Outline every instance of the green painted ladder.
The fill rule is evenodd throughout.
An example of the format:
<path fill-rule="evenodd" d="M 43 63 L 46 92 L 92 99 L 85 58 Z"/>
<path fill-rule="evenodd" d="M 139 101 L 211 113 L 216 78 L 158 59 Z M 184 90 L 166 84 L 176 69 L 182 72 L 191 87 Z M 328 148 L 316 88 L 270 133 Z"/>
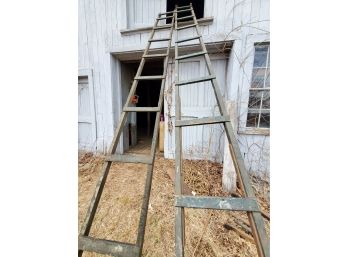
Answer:
<path fill-rule="evenodd" d="M 79 251 L 77 256 L 82 256 L 83 251 L 94 252 L 113 256 L 132 257 L 137 257 L 141 256 L 144 239 L 145 229 L 148 210 L 148 206 L 151 188 L 153 171 L 153 167 L 158 139 L 158 134 L 160 115 L 163 104 L 163 97 L 169 57 L 172 36 L 174 25 L 174 18 L 170 24 L 158 26 L 159 21 L 169 17 L 160 17 L 168 13 L 160 13 L 153 27 L 152 31 L 133 82 L 127 99 L 122 112 L 120 120 L 116 129 L 115 134 L 103 166 L 101 175 L 97 183 L 96 188 L 79 235 L 78 246 Z M 147 164 L 147 172 L 142 206 L 138 228 L 137 240 L 135 244 L 121 242 L 101 239 L 90 237 L 89 234 L 92 224 L 103 190 L 112 162 L 138 163 Z M 127 116 L 129 112 L 156 112 L 156 117 L 154 131 L 151 146 L 150 155 L 123 155 L 115 154 L 116 150 Z M 135 93 L 139 80 L 161 80 L 161 85 L 158 103 L 157 107 L 130 107 L 132 97 Z M 156 58 L 164 58 L 164 70 L 163 75 L 147 76 L 141 76 L 146 60 Z M 151 42 L 168 41 L 167 50 L 165 54 L 149 54 Z M 155 31 L 170 28 L 170 35 L 168 38 L 154 39 Z"/>
<path fill-rule="evenodd" d="M 175 203 L 175 247 L 176 257 L 184 257 L 185 223 L 184 208 L 193 208 L 238 211 L 246 211 L 250 222 L 259 257 L 269 257 L 269 240 L 265 230 L 264 222 L 253 190 L 251 186 L 246 168 L 239 147 L 238 143 L 234 135 L 229 116 L 217 82 L 207 50 L 202 38 L 197 20 L 191 2 L 190 6 L 176 7 L 176 11 L 184 8 L 192 14 L 178 19 L 177 12 L 174 12 L 175 26 L 176 35 L 175 50 L 175 124 Z M 229 146 L 233 161 L 241 187 L 244 193 L 245 198 L 219 197 L 187 196 L 182 195 L 182 190 L 183 183 L 181 174 L 182 168 L 182 127 L 199 125 L 214 124 L 216 123 L 223 123 L 229 143 Z M 181 113 L 180 86 L 202 82 L 211 81 L 216 99 L 220 110 L 221 116 L 194 119 L 190 120 L 181 120 Z M 179 61 L 199 56 L 203 56 L 208 70 L 209 76 L 183 81 L 179 81 Z M 201 51 L 185 55 L 179 55 L 178 50 L 178 43 L 199 39 L 201 47 Z M 198 36 L 190 37 L 178 40 L 178 31 L 194 27 Z M 193 21 L 193 24 L 178 27 L 178 21 L 189 20 Z"/>

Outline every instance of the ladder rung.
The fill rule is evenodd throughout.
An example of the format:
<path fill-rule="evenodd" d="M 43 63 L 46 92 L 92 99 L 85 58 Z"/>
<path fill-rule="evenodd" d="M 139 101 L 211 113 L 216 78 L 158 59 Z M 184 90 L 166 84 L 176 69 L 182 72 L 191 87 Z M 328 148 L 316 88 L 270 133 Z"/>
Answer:
<path fill-rule="evenodd" d="M 206 81 L 211 80 L 216 78 L 217 77 L 213 75 L 209 75 L 211 76 L 202 77 L 195 79 L 186 80 L 180 81 L 175 83 L 176 86 L 179 86 L 189 84 L 197 83 Z"/>
<path fill-rule="evenodd" d="M 195 16 L 192 15 L 188 15 L 190 16 L 180 17 L 182 18 L 177 18 L 177 21 L 184 20 L 189 18 L 193 18 Z"/>
<path fill-rule="evenodd" d="M 194 27 L 197 25 L 195 24 L 189 24 L 191 25 L 181 26 L 183 27 L 178 27 L 177 30 L 187 29 L 188 28 Z"/>
<path fill-rule="evenodd" d="M 138 246 L 131 244 L 114 241 L 99 239 L 94 238 L 85 236 L 79 236 L 78 245 L 79 250 L 87 251 L 114 256 L 135 257 L 139 255 L 140 249 Z"/>
<path fill-rule="evenodd" d="M 190 54 L 180 56 L 176 57 L 176 60 L 181 60 L 189 58 L 198 57 L 196 56 L 201 56 L 207 53 L 206 51 L 200 51 L 202 52 L 198 52 Z"/>
<path fill-rule="evenodd" d="M 147 41 L 151 42 L 164 41 L 168 41 L 172 38 L 161 38 L 159 39 L 150 39 Z"/>
<path fill-rule="evenodd" d="M 160 110 L 160 108 L 158 107 L 124 107 L 123 110 L 125 112 L 159 112 Z"/>
<path fill-rule="evenodd" d="M 133 78 L 136 80 L 161 80 L 165 78 L 165 76 L 161 75 L 158 75 L 154 76 L 140 76 Z"/>
<path fill-rule="evenodd" d="M 156 18 L 157 20 L 161 20 L 166 19 L 173 18 L 173 16 L 168 16 L 164 17 Z"/>
<path fill-rule="evenodd" d="M 180 10 L 186 8 L 191 8 L 191 5 L 188 5 L 184 6 L 179 6 L 178 5 L 177 10 Z"/>
<path fill-rule="evenodd" d="M 163 15 L 175 13 L 179 13 L 191 11 L 191 8 L 187 9 L 175 11 L 172 11 L 168 12 L 160 13 L 160 15 Z"/>
<path fill-rule="evenodd" d="M 127 155 L 118 154 L 114 154 L 116 155 L 112 155 L 106 156 L 105 160 L 107 161 L 116 162 L 133 163 L 152 164 L 152 162 L 153 158 L 151 156 L 147 155 L 131 155 L 125 154 Z"/>
<path fill-rule="evenodd" d="M 208 197 L 198 196 L 175 196 L 175 206 L 180 207 L 192 208 L 211 209 L 225 210 L 238 211 L 252 211 L 259 212 L 260 210 L 257 203 L 255 199 L 251 198 L 239 198 L 217 197 L 212 197 L 206 196 Z"/>
<path fill-rule="evenodd" d="M 165 25 L 153 27 L 154 30 L 157 30 L 169 28 L 173 25 L 169 24 L 167 25 Z"/>
<path fill-rule="evenodd" d="M 198 39 L 202 36 L 193 36 L 195 37 L 190 37 L 180 40 L 176 41 L 176 43 L 179 43 L 193 40 Z"/>
<path fill-rule="evenodd" d="M 175 127 L 179 127 L 192 126 L 200 125 L 213 124 L 218 123 L 229 122 L 230 120 L 228 116 L 218 116 L 216 117 L 212 117 L 200 118 L 185 120 L 176 120 L 175 123 Z"/>
<path fill-rule="evenodd" d="M 167 54 L 151 54 L 149 55 L 143 55 L 143 58 L 156 58 L 163 57 L 167 57 Z"/>

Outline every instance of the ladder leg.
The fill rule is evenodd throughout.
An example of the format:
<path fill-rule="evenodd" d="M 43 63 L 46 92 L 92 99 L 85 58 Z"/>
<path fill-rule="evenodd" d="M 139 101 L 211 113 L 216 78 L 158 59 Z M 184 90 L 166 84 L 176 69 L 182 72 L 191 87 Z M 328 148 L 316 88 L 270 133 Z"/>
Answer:
<path fill-rule="evenodd" d="M 153 137 L 152 141 L 151 150 L 152 164 L 147 164 L 147 174 L 144 192 L 144 196 L 138 230 L 138 233 L 136 245 L 140 247 L 139 256 L 141 255 L 144 238 L 145 228 L 152 181 L 153 168 L 153 164 L 155 156 L 155 152 L 158 139 L 158 133 L 160 114 L 162 108 L 166 73 L 167 72 L 169 51 L 171 44 L 171 39 L 174 26 L 174 21 L 173 19 L 171 26 L 170 38 L 168 44 L 167 55 L 164 62 L 164 73 L 162 81 L 158 105 L 158 111 L 157 111 Z M 86 216 L 80 232 L 80 236 L 88 236 L 104 187 L 112 162 L 106 160 L 102 169 L 101 175 L 99 179 Z M 115 135 L 108 151 L 108 155 L 114 154 L 116 150 L 128 113 L 123 110 L 117 127 L 115 131 Z M 131 98 L 135 93 L 138 84 L 138 80 L 134 79 L 133 83 L 126 101 L 124 108 L 128 108 L 131 101 Z M 144 52 L 144 56 L 147 55 L 154 35 L 155 29 L 158 23 L 158 20 L 156 20 L 147 45 Z M 145 58 L 143 57 L 140 63 L 135 77 L 140 77 L 145 63 Z M 79 249 L 78 256 L 82 256 L 83 250 Z"/>
<path fill-rule="evenodd" d="M 185 224 L 184 207 L 175 207 L 175 247 L 176 257 L 184 257 L 185 228 Z M 182 165 L 182 127 L 175 127 L 175 143 L 176 147 L 175 152 L 175 195 L 182 195 L 182 179 L 181 175 Z M 175 119 L 180 121 L 181 117 L 181 105 L 179 87 L 175 87 Z M 178 55 L 178 43 L 175 43 L 175 79 L 177 83 L 179 80 L 179 63 L 177 59 Z M 178 41 L 177 20 L 177 15 L 176 11 L 174 17 L 175 21 L 176 37 L 176 41 Z M 175 9 L 177 11 L 177 4 Z"/>
<path fill-rule="evenodd" d="M 245 165 L 244 160 L 241 154 L 239 146 L 234 134 L 231 122 L 225 122 L 224 125 L 227 137 L 230 144 L 230 148 L 233 162 L 237 172 L 239 179 L 241 183 L 246 197 L 255 197 Z M 264 221 L 260 213 L 256 212 L 247 212 L 248 216 L 256 243 L 257 248 L 259 256 L 266 257 L 270 257 L 269 248 L 269 240 L 267 235 L 265 229 Z M 228 115 L 220 90 L 218 86 L 216 78 L 215 77 L 212 81 L 213 88 L 217 101 L 221 115 L 226 116 Z M 206 53 L 204 56 L 206 62 L 209 75 L 215 75 L 212 66 L 209 56 Z M 192 10 L 193 19 L 196 26 L 196 31 L 199 36 L 201 36 L 195 14 L 193 8 Z M 202 36 L 199 39 L 203 51 L 207 52 Z"/>

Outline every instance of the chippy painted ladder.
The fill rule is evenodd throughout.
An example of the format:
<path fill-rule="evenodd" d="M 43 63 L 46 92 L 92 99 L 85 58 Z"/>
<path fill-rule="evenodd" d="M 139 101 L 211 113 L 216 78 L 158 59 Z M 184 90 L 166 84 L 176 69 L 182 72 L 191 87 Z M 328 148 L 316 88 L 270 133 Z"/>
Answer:
<path fill-rule="evenodd" d="M 126 257 L 137 257 L 141 256 L 144 239 L 145 228 L 152 181 L 153 170 L 153 166 L 158 138 L 158 131 L 161 111 L 163 103 L 163 99 L 166 76 L 168 64 L 169 53 L 171 45 L 174 21 L 173 16 L 167 16 L 174 12 L 160 13 L 157 18 L 152 31 L 133 82 L 125 105 L 124 105 L 120 120 L 116 129 L 114 137 L 109 150 L 108 155 L 103 166 L 101 176 L 98 182 L 83 224 L 79 235 L 78 246 L 79 251 L 77 256 L 82 256 L 83 251 L 89 251 L 113 256 Z M 91 227 L 103 190 L 112 162 L 138 163 L 147 164 L 147 173 L 144 192 L 144 196 L 142 206 L 138 228 L 137 240 L 135 244 L 106 240 L 89 237 Z M 119 155 L 115 153 L 127 116 L 128 112 L 156 112 L 156 118 L 151 147 L 150 155 Z M 157 107 L 130 107 L 131 100 L 136 91 L 139 80 L 161 80 L 161 88 Z M 163 75 L 149 76 L 141 76 L 146 59 L 152 59 L 154 58 L 164 58 L 164 70 Z M 165 54 L 149 54 L 150 46 L 152 42 L 157 42 L 159 41 L 168 41 L 167 50 Z M 170 34 L 168 38 L 154 39 L 155 31 L 170 28 Z M 158 21 L 172 18 L 171 24 L 158 26 Z M 160 17 L 165 14 L 167 17 Z"/>
<path fill-rule="evenodd" d="M 202 38 L 194 11 L 191 3 L 189 6 L 176 7 L 177 11 L 183 9 L 187 12 L 191 11 L 190 15 L 178 18 L 177 12 L 174 12 L 176 37 L 175 48 L 175 143 L 176 147 L 175 154 L 175 245 L 176 257 L 184 257 L 185 224 L 184 208 L 194 208 L 224 210 L 235 211 L 246 211 L 252 230 L 259 257 L 269 257 L 269 240 L 265 230 L 264 222 L 248 176 L 238 143 L 234 135 L 229 116 L 217 82 L 207 50 Z M 182 165 L 182 127 L 209 124 L 215 124 L 218 123 L 223 123 L 229 143 L 229 147 L 240 184 L 245 198 L 217 197 L 187 196 L 182 195 L 182 179 L 181 175 Z M 181 113 L 180 86 L 202 82 L 211 81 L 220 112 L 222 116 L 199 118 L 188 120 L 181 120 Z M 179 80 L 179 61 L 199 56 L 204 56 L 209 76 L 182 81 Z M 179 56 L 178 51 L 178 44 L 197 39 L 200 41 L 202 51 Z M 194 27 L 198 35 L 179 40 L 178 37 L 178 30 L 181 30 Z M 178 27 L 178 21 L 190 20 L 194 23 L 184 26 Z"/>

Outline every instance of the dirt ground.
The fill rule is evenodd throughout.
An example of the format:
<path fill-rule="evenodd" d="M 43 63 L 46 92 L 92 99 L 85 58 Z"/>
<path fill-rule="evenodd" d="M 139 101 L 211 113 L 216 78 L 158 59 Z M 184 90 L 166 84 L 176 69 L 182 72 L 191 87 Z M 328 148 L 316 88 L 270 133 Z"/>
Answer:
<path fill-rule="evenodd" d="M 90 233 L 92 237 L 131 243 L 135 244 L 145 181 L 146 165 L 140 164 L 134 164 L 114 163 L 111 167 Z M 193 209 L 185 209 L 185 223 L 186 227 L 185 256 L 196 256 L 241 257 L 257 256 L 256 248 L 253 242 L 244 239 L 232 228 L 241 226 L 236 221 L 236 216 L 247 221 L 246 213 L 232 212 L 224 211 Z M 151 194 L 146 226 L 145 237 L 142 256 L 170 256 L 175 257 L 174 226 L 174 185 L 167 171 L 175 168 L 174 160 L 165 159 L 157 153 L 155 162 Z M 184 180 L 188 187 L 198 195 L 228 196 L 221 188 L 222 165 L 208 161 L 202 161 L 184 160 L 183 165 Z M 83 221 L 100 174 L 103 161 L 103 157 L 89 154 L 81 154 L 79 160 L 79 230 Z M 262 209 L 269 213 L 269 183 L 265 180 L 253 177 L 252 181 Z M 129 152 L 145 153 L 148 149 L 144 142 Z M 106 256 L 95 253 L 84 252 L 83 256 Z M 269 234 L 269 223 L 265 218 L 266 230 Z"/>

